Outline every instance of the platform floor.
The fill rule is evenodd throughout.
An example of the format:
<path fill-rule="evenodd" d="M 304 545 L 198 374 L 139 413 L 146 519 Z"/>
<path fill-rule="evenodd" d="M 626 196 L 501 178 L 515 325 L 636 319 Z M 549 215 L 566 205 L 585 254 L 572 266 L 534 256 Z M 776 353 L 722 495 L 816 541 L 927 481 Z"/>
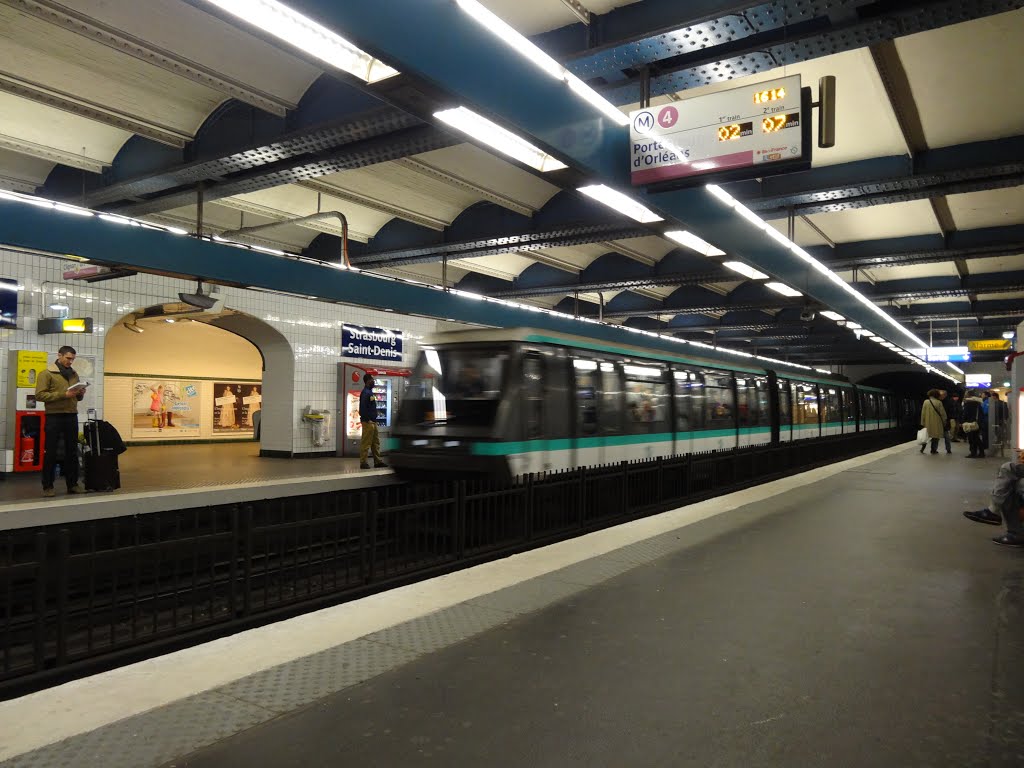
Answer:
<path fill-rule="evenodd" d="M 899 447 L 479 567 L 0 704 L 2 766 L 100 765 L 117 766 L 468 766 L 1021 766 L 1024 757 L 1024 551 L 999 548 L 989 541 L 1000 529 L 966 521 L 960 511 L 981 506 L 999 461 L 917 453 L 916 447 Z"/>
<path fill-rule="evenodd" d="M 358 459 L 328 457 L 285 459 L 259 457 L 259 443 L 243 443 L 175 445 L 132 446 L 118 458 L 122 484 L 121 492 L 151 492 L 222 485 L 246 484 L 320 474 L 334 474 L 360 472 Z M 0 483 L 0 503 L 31 500 L 41 497 L 40 473 L 8 473 Z M 65 485 L 58 481 L 55 487 L 59 497 L 64 495 Z"/>

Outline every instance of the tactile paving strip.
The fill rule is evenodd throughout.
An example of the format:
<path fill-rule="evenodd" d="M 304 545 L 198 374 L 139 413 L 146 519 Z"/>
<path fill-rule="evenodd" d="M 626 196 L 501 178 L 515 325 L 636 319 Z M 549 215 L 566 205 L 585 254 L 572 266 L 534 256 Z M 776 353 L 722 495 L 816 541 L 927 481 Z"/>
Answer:
<path fill-rule="evenodd" d="M 274 712 L 212 692 L 206 692 L 171 704 L 12 758 L 0 764 L 4 768 L 61 768 L 95 766 L 105 768 L 155 768 L 178 756 L 188 754 L 277 716 Z"/>
<path fill-rule="evenodd" d="M 407 650 L 359 639 L 252 675 L 214 690 L 254 705 L 280 713 L 284 713 L 341 690 L 369 679 L 414 659 L 416 654 Z"/>
<path fill-rule="evenodd" d="M 507 622 L 513 618 L 508 612 L 486 608 L 468 603 L 463 603 L 366 636 L 364 639 L 423 654 L 457 643 L 486 630 Z"/>
<path fill-rule="evenodd" d="M 609 556 L 582 561 L 549 574 L 550 578 L 572 584 L 584 586 L 595 586 L 618 576 L 636 567 L 637 563 L 622 559 L 614 559 Z"/>
<path fill-rule="evenodd" d="M 583 590 L 583 586 L 544 576 L 518 584 L 472 599 L 469 603 L 486 608 L 517 614 L 524 614 L 539 610 L 555 602 L 572 596 Z"/>

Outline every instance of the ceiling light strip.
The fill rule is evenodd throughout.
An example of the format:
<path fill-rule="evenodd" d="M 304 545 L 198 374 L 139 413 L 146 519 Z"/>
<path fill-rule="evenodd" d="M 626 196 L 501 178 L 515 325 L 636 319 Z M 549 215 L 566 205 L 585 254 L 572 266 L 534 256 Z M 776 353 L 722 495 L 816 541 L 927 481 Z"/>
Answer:
<path fill-rule="evenodd" d="M 368 83 L 373 83 L 398 74 L 396 70 L 382 63 L 334 32 L 302 14 L 275 0 L 205 0 L 205 1 L 306 53 L 313 57 Z"/>
<path fill-rule="evenodd" d="M 587 85 L 563 66 L 503 20 L 486 8 L 477 0 L 456 0 L 457 4 L 467 15 L 550 76 L 567 84 L 568 88 L 600 111 L 619 125 L 624 126 L 629 125 L 629 119 L 624 113 Z"/>
<path fill-rule="evenodd" d="M 509 157 L 542 172 L 564 169 L 566 165 L 522 138 L 473 111 L 463 107 L 434 112 L 434 117 Z"/>

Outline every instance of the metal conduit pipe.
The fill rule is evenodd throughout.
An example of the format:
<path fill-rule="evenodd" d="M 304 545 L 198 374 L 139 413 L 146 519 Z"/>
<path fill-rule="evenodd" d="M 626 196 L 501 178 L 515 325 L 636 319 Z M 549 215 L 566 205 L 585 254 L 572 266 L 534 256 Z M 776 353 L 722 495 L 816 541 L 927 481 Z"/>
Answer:
<path fill-rule="evenodd" d="M 303 217 L 236 229 L 222 232 L 219 236 L 228 240 L 237 235 L 249 235 L 287 225 L 298 225 L 326 219 L 338 219 L 342 228 L 341 247 L 341 262 L 346 267 L 350 267 L 348 248 L 348 225 L 346 216 L 339 211 L 325 211 Z"/>

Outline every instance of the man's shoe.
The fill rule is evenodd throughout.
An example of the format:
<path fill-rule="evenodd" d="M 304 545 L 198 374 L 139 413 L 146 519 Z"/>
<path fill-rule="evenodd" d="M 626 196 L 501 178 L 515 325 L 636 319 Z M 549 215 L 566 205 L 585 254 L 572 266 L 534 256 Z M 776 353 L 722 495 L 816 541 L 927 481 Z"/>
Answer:
<path fill-rule="evenodd" d="M 388 468 L 388 464 L 383 461 L 377 460 L 375 460 L 375 468 Z"/>
<path fill-rule="evenodd" d="M 68 494 L 81 494 L 86 492 L 84 487 L 80 484 L 76 485 L 68 488 Z"/>
<path fill-rule="evenodd" d="M 359 469 L 371 469 L 371 466 L 366 462 L 361 462 L 360 465 Z"/>
<path fill-rule="evenodd" d="M 973 521 L 997 526 L 1002 524 L 1002 519 L 1000 515 L 991 511 L 989 508 L 975 511 L 966 511 L 962 514 L 967 518 Z"/>
<path fill-rule="evenodd" d="M 1007 533 L 992 539 L 993 543 L 1004 546 L 1015 547 L 1024 547 L 1024 537 L 1017 536 L 1013 534 Z"/>
<path fill-rule="evenodd" d="M 53 487 L 49 488 L 44 488 L 42 493 L 43 497 L 55 497 L 55 491 Z"/>

